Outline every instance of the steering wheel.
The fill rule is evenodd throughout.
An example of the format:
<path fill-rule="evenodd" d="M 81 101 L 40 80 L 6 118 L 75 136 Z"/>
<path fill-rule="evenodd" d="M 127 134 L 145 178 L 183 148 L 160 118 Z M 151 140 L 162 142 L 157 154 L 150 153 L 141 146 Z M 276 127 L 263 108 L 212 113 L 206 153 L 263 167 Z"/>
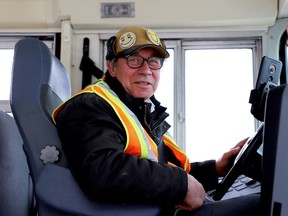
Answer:
<path fill-rule="evenodd" d="M 255 157 L 261 157 L 257 152 L 262 144 L 263 140 L 263 131 L 264 123 L 262 123 L 257 130 L 253 136 L 249 138 L 243 146 L 241 150 L 236 157 L 234 163 L 232 167 L 227 174 L 219 183 L 214 191 L 209 194 L 213 200 L 221 200 L 225 194 L 235 181 L 241 174 L 245 174 L 245 175 L 254 179 L 261 182 L 261 159 Z"/>

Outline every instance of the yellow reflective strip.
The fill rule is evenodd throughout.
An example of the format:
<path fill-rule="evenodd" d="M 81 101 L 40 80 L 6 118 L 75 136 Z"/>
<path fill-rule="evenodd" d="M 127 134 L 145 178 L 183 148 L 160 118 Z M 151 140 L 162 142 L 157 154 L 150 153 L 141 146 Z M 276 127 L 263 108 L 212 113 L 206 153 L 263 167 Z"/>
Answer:
<path fill-rule="evenodd" d="M 177 208 L 174 213 L 174 216 L 177 216 L 178 212 L 184 209 Z"/>
<path fill-rule="evenodd" d="M 91 90 L 91 86 L 89 86 L 87 87 L 74 95 L 70 98 L 64 102 L 62 103 L 53 110 L 55 111 L 53 111 L 51 116 L 54 123 L 56 126 L 56 119 L 55 121 L 56 116 L 60 110 L 61 107 L 68 101 L 72 98 L 80 94 L 88 92 L 88 93 L 91 92 L 89 93 L 94 93 L 92 89 Z"/>
<path fill-rule="evenodd" d="M 135 131 L 139 140 L 140 145 L 141 149 L 141 158 L 148 158 L 148 148 L 146 143 L 143 137 L 143 133 L 138 125 L 133 118 L 128 112 L 126 107 L 124 107 L 123 103 L 107 89 L 99 85 L 98 85 L 106 95 L 105 94 L 105 99 L 102 94 L 101 97 L 107 101 L 113 108 L 114 110 L 117 114 L 125 129 L 127 138 L 127 142 L 124 150 L 126 150 L 128 147 L 130 139 L 130 137 L 128 133 L 128 128 L 127 130 L 126 124 L 118 111 L 117 107 L 114 104 L 114 103 L 124 112 L 126 116 L 129 120 L 133 126 L 133 128 Z M 106 84 L 102 82 L 104 85 Z"/>
<path fill-rule="evenodd" d="M 175 153 L 180 152 L 181 156 L 181 159 L 176 156 L 178 155 L 175 155 L 177 159 L 181 162 L 183 167 L 182 168 L 187 172 L 191 171 L 190 170 L 190 162 L 188 157 L 184 151 L 179 147 L 171 136 L 167 134 L 164 134 L 163 138 L 164 142 L 167 146 L 169 146 L 172 151 L 175 151 Z M 185 161 L 182 160 L 185 158 Z"/>
<path fill-rule="evenodd" d="M 149 135 L 145 129 L 144 131 L 150 145 L 150 149 L 151 149 L 153 153 L 156 157 L 158 160 L 158 148 L 156 144 L 153 140 Z"/>
<path fill-rule="evenodd" d="M 53 109 L 55 110 L 52 112 L 52 117 L 51 115 L 54 124 L 56 125 L 56 121 L 55 118 L 58 113 L 60 109 L 63 105 L 65 103 L 60 104 L 60 105 L 55 108 L 57 109 Z"/>

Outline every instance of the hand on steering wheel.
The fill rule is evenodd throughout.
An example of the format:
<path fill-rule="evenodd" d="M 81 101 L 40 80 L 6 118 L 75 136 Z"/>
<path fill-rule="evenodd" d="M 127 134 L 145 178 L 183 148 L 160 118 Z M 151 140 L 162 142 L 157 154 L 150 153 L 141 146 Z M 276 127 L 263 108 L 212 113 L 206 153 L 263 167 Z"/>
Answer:
<path fill-rule="evenodd" d="M 249 173 L 249 169 L 253 169 L 253 159 L 257 153 L 257 151 L 261 145 L 263 141 L 263 130 L 264 124 L 262 123 L 263 124 L 259 127 L 254 136 L 250 137 L 244 145 L 241 150 L 238 154 L 236 158 L 232 167 L 227 174 L 218 185 L 217 188 L 209 195 L 215 200 L 221 200 L 222 198 L 228 190 L 232 185 L 239 175 L 244 174 L 248 171 Z M 256 179 L 259 180 L 261 179 Z"/>

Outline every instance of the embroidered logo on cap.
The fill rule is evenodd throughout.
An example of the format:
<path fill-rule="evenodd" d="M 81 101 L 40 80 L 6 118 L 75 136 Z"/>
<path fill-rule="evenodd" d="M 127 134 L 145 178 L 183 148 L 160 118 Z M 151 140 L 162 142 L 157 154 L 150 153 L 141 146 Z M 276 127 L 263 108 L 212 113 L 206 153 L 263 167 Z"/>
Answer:
<path fill-rule="evenodd" d="M 131 47 L 135 44 L 136 40 L 136 35 L 132 32 L 127 32 L 123 34 L 119 39 L 119 44 L 122 49 L 127 49 Z"/>
<path fill-rule="evenodd" d="M 151 29 L 147 29 L 146 32 L 148 37 L 153 44 L 157 45 L 161 45 L 161 43 L 160 39 L 156 33 L 152 30 Z"/>

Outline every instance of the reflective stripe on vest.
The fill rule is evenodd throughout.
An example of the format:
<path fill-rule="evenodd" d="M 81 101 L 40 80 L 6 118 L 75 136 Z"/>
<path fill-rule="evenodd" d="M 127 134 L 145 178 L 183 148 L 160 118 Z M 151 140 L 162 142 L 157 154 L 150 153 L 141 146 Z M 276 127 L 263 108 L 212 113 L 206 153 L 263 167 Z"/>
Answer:
<path fill-rule="evenodd" d="M 109 103 L 117 115 L 123 126 L 125 130 L 126 134 L 126 145 L 124 151 L 125 153 L 140 157 L 141 158 L 149 159 L 154 161 L 158 161 L 158 155 L 157 146 L 155 143 L 142 126 L 138 119 L 135 115 L 119 98 L 108 86 L 102 79 L 95 84 L 89 86 L 84 89 L 74 96 L 84 93 L 95 93 Z M 188 158 L 184 152 L 178 147 L 172 137 L 167 133 L 163 136 L 164 144 L 172 150 L 175 156 L 180 163 L 182 168 L 187 172 L 191 171 L 190 170 L 190 163 Z M 57 114 L 63 105 L 63 104 L 54 110 L 52 117 L 54 122 Z"/>
<path fill-rule="evenodd" d="M 184 151 L 177 145 L 175 141 L 169 133 L 165 133 L 164 137 L 163 135 L 164 144 L 170 148 L 173 152 L 175 156 L 180 163 L 180 166 L 187 172 L 189 172 L 191 168 L 190 162 L 188 157 Z"/>

